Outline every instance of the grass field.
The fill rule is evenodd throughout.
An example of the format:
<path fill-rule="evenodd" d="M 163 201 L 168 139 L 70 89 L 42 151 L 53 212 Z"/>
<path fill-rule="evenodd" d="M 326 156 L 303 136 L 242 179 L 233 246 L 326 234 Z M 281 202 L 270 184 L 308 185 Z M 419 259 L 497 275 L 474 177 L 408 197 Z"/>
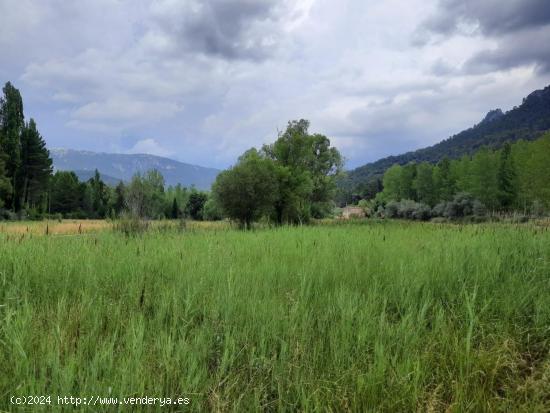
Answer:
<path fill-rule="evenodd" d="M 11 395 L 135 396 L 190 397 L 189 406 L 134 406 L 132 411 L 386 411 L 390 412 L 497 411 L 549 412 L 550 408 L 550 234 L 547 226 L 490 224 L 465 226 L 392 222 L 366 222 L 242 232 L 223 228 L 153 231 L 131 239 L 107 229 L 70 236 L 46 236 L 40 231 L 0 233 L 0 410 L 13 411 Z M 84 411 L 115 411 L 109 406 L 79 406 Z M 59 406 L 43 407 L 44 411 L 55 411 Z"/>

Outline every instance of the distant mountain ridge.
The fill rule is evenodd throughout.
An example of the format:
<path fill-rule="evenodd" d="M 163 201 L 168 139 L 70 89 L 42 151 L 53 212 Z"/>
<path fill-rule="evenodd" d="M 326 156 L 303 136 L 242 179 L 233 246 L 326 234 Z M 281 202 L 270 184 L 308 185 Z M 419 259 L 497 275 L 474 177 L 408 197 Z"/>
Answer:
<path fill-rule="evenodd" d="M 531 140 L 537 139 L 546 131 L 550 129 L 550 85 L 541 90 L 534 91 L 525 98 L 520 106 L 516 107 L 505 113 L 500 109 L 491 110 L 480 123 L 432 146 L 396 156 L 390 156 L 354 169 L 348 173 L 348 177 L 340 182 L 340 187 L 346 189 L 352 189 L 375 178 L 380 176 L 390 167 L 395 164 L 403 165 L 413 161 L 435 163 L 445 157 L 453 159 L 472 154 L 482 147 L 498 148 L 508 141 L 516 141 L 520 139 Z"/>
<path fill-rule="evenodd" d="M 189 164 L 158 156 L 145 154 L 129 154 L 101 153 L 68 149 L 51 149 L 50 152 L 55 170 L 66 170 L 73 171 L 83 180 L 88 180 L 97 168 L 106 183 L 113 185 L 121 180 L 126 182 L 130 181 L 133 175 L 138 172 L 143 173 L 152 169 L 157 169 L 164 177 L 167 185 L 172 185 L 180 184 L 187 187 L 194 186 L 199 189 L 209 190 L 220 170 Z"/>

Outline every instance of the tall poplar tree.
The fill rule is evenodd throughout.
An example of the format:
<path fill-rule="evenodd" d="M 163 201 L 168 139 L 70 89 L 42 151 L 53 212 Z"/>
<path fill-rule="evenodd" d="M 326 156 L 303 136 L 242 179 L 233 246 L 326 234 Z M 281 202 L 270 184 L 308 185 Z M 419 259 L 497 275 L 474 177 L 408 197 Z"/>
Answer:
<path fill-rule="evenodd" d="M 0 98 L 0 146 L 6 157 L 5 163 L 6 173 L 11 185 L 10 192 L 6 198 L 8 208 L 18 208 L 16 195 L 18 191 L 16 179 L 21 160 L 21 144 L 20 139 L 24 126 L 23 102 L 19 91 L 8 81 L 3 88 L 3 97 Z"/>
<path fill-rule="evenodd" d="M 514 206 L 517 198 L 516 172 L 514 162 L 513 162 L 511 145 L 507 142 L 500 153 L 498 176 L 497 174 L 498 186 L 498 196 L 501 208 L 508 209 Z"/>

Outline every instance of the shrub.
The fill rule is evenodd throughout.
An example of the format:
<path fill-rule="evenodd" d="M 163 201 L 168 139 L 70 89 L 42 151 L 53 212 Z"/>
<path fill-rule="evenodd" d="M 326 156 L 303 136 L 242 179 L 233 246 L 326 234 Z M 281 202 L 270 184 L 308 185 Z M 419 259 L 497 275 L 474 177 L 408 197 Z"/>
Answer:
<path fill-rule="evenodd" d="M 432 209 L 432 216 L 435 217 L 444 217 L 445 215 L 445 211 L 447 207 L 447 203 L 446 202 L 442 202 L 438 204 Z"/>
<path fill-rule="evenodd" d="M 362 209 L 365 214 L 366 217 L 370 217 L 372 214 L 372 203 L 364 199 L 363 199 L 358 202 L 358 206 Z"/>
<path fill-rule="evenodd" d="M 0 207 L 0 220 L 17 220 L 17 214 L 13 213 L 13 212 L 6 209 L 1 209 Z"/>
<path fill-rule="evenodd" d="M 539 218 L 544 216 L 546 211 L 542 202 L 538 200 L 534 200 L 532 204 L 530 210 L 532 216 L 537 217 Z"/>
<path fill-rule="evenodd" d="M 399 207 L 399 203 L 396 201 L 389 201 L 384 210 L 385 216 L 388 218 L 396 218 L 398 217 Z"/>
<path fill-rule="evenodd" d="M 25 210 L 27 219 L 34 221 L 38 221 L 43 219 L 43 215 L 35 208 L 30 208 L 30 209 Z"/>
<path fill-rule="evenodd" d="M 460 192 L 454 196 L 453 200 L 446 203 L 445 209 L 443 215 L 445 217 L 451 219 L 455 219 L 473 215 L 474 205 L 475 200 L 472 195 L 466 192 Z"/>
<path fill-rule="evenodd" d="M 479 218 L 484 217 L 486 217 L 487 213 L 487 209 L 484 204 L 480 201 L 476 199 L 473 203 L 472 207 L 472 211 L 474 216 Z"/>
<path fill-rule="evenodd" d="M 398 205 L 398 216 L 401 218 L 408 219 L 412 219 L 414 211 L 416 210 L 417 206 L 416 202 L 415 202 L 411 200 L 402 200 Z"/>
<path fill-rule="evenodd" d="M 429 206 L 421 203 L 418 203 L 412 200 L 403 200 L 399 202 L 394 201 L 390 201 L 386 206 L 385 211 L 384 209 L 385 215 L 389 218 L 400 218 L 404 219 L 427 220 L 432 216 L 431 209 Z"/>
<path fill-rule="evenodd" d="M 128 236 L 133 236 L 138 235 L 145 232 L 149 229 L 149 223 L 132 214 L 122 214 L 120 218 L 114 223 L 114 230 L 122 233 Z"/>
<path fill-rule="evenodd" d="M 430 219 L 431 217 L 431 209 L 428 205 L 422 204 L 417 204 L 415 209 L 412 214 L 413 219 L 418 220 L 426 221 Z"/>

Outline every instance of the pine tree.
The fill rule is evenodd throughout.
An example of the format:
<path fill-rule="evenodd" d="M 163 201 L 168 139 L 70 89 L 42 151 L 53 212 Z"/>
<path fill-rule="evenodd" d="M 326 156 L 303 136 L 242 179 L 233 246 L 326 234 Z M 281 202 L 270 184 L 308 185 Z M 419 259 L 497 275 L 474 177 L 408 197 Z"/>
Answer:
<path fill-rule="evenodd" d="M 180 214 L 178 205 L 177 201 L 178 200 L 174 197 L 172 205 L 171 218 L 176 219 L 178 219 Z"/>
<path fill-rule="evenodd" d="M 8 81 L 3 88 L 3 96 L 0 100 L 0 146 L 7 156 L 6 161 L 6 173 L 11 185 L 11 189 L 6 199 L 8 207 L 15 209 L 18 207 L 18 201 L 16 197 L 17 191 L 17 185 L 16 181 L 18 168 L 20 167 L 21 157 L 21 144 L 20 140 L 24 125 L 23 103 L 19 91 Z"/>
<path fill-rule="evenodd" d="M 51 189 L 50 198 L 50 209 L 52 213 L 58 212 L 61 213 L 70 213 L 75 212 L 81 209 L 84 194 L 85 186 L 83 187 L 75 173 L 71 171 L 57 171 L 52 177 L 50 185 Z"/>
<path fill-rule="evenodd" d="M 21 205 L 34 207 L 38 205 L 44 198 L 52 172 L 52 162 L 49 152 L 43 139 L 37 129 L 35 121 L 32 118 L 24 128 L 21 134 L 21 162 L 20 167 L 17 173 L 17 194 Z"/>
<path fill-rule="evenodd" d="M 98 170 L 96 169 L 93 176 L 88 182 L 90 190 L 90 198 L 91 203 L 90 207 L 91 211 L 90 212 L 92 216 L 102 218 L 106 216 L 107 212 L 107 208 L 108 196 L 106 186 L 104 182 L 102 181 Z"/>
<path fill-rule="evenodd" d="M 125 192 L 126 190 L 123 182 L 121 180 L 115 188 L 114 203 L 113 208 L 114 210 L 116 215 L 119 216 L 124 209 L 125 205 Z"/>

